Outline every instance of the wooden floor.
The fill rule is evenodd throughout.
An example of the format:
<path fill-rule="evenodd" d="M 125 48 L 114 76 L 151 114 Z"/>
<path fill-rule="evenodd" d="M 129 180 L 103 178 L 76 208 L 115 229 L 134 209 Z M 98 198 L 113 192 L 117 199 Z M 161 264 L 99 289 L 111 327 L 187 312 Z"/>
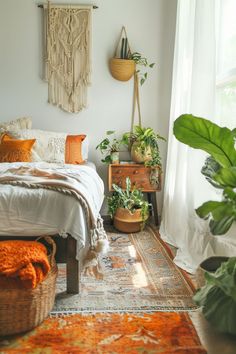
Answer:
<path fill-rule="evenodd" d="M 191 319 L 196 329 L 200 339 L 203 345 L 206 349 L 208 354 L 236 354 L 236 336 L 233 336 L 216 332 L 212 326 L 206 321 L 200 310 L 196 311 L 193 311 L 189 313 Z M 175 255 L 176 250 L 174 247 L 170 246 L 170 247 Z M 196 283 L 195 276 L 191 276 L 192 280 Z"/>
<path fill-rule="evenodd" d="M 196 329 L 200 339 L 203 345 L 206 349 L 208 354 L 236 354 L 236 336 L 233 336 L 216 332 L 212 326 L 205 319 L 200 310 L 194 311 L 189 313 L 191 319 Z M 197 281 L 195 275 L 190 275 L 193 282 L 197 285 Z M 169 246 L 174 254 L 176 253 L 176 249 L 172 246 Z"/>
<path fill-rule="evenodd" d="M 206 349 L 208 354 L 236 354 L 236 337 L 225 334 L 222 334 L 215 331 L 205 319 L 202 315 L 200 311 L 195 311 L 190 313 L 190 317 L 198 333 L 200 339 L 203 345 Z"/>

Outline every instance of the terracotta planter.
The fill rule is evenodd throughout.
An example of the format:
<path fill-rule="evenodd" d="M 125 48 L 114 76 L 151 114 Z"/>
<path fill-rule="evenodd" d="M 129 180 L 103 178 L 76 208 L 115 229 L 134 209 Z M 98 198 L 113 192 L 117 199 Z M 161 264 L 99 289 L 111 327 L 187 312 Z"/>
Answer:
<path fill-rule="evenodd" d="M 131 157 L 134 162 L 140 163 L 144 163 L 144 162 L 152 160 L 151 150 L 152 149 L 148 146 L 144 151 L 143 153 L 141 149 L 140 150 L 139 142 L 135 142 L 132 144 L 131 151 Z"/>
<path fill-rule="evenodd" d="M 134 60 L 123 59 L 115 58 L 111 58 L 109 62 L 109 66 L 111 74 L 116 80 L 123 81 L 127 81 L 131 79 L 131 78 L 134 74 L 136 65 L 135 64 Z"/>
<path fill-rule="evenodd" d="M 118 208 L 114 216 L 114 227 L 118 230 L 122 232 L 130 233 L 134 232 L 138 232 L 141 230 L 143 222 L 142 221 L 141 213 L 141 209 L 137 209 L 132 215 L 130 211 L 124 208 Z M 149 215 L 144 219 L 147 220 L 148 216 Z"/>

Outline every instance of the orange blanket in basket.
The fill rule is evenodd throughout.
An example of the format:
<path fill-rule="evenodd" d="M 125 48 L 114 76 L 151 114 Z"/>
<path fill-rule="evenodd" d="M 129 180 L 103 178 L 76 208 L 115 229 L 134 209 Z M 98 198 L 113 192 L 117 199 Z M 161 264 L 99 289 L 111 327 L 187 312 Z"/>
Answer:
<path fill-rule="evenodd" d="M 45 277 L 48 273 L 50 269 L 50 265 L 47 256 L 47 251 L 46 247 L 42 244 L 38 242 L 34 241 L 27 241 L 16 240 L 12 241 L 0 241 L 0 288 L 5 288 L 9 287 L 11 288 L 15 286 L 25 288 L 35 288 Z"/>

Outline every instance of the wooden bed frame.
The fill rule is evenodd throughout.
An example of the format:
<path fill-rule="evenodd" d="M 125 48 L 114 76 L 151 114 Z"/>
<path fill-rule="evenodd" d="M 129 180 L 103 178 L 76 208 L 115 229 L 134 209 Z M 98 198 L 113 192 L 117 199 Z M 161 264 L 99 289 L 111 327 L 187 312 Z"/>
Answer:
<path fill-rule="evenodd" d="M 66 238 L 61 237 L 56 235 L 57 236 L 52 236 L 55 241 L 57 246 L 56 259 L 57 263 L 66 263 L 66 275 L 67 289 L 67 293 L 74 294 L 78 294 L 80 291 L 80 279 L 81 267 L 83 260 L 84 250 L 82 250 L 79 259 L 81 259 L 79 262 L 76 258 L 76 251 L 77 241 L 70 235 Z M 24 240 L 35 240 L 37 237 L 5 236 L 0 236 L 0 241 L 7 240 L 21 239 Z"/>

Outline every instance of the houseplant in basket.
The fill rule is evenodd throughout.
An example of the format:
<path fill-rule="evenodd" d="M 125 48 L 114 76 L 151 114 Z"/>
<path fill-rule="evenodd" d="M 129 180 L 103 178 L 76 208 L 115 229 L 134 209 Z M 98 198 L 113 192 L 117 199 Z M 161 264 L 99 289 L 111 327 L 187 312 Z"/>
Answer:
<path fill-rule="evenodd" d="M 213 235 L 224 235 L 230 228 L 236 220 L 236 154 L 235 143 L 236 131 L 223 127 L 217 125 L 208 120 L 190 115 L 182 115 L 174 122 L 174 134 L 178 140 L 194 148 L 203 150 L 209 154 L 201 171 L 208 181 L 215 187 L 222 190 L 222 201 L 207 201 L 195 210 L 199 217 L 209 220 L 209 227 Z M 218 330 L 222 332 L 227 332 L 236 335 L 236 257 L 227 258 L 225 257 L 212 257 L 202 263 L 211 268 L 205 274 L 205 279 L 206 283 L 194 296 L 196 303 L 202 306 L 202 311 L 208 321 Z"/>
<path fill-rule="evenodd" d="M 161 159 L 159 151 L 159 140 L 165 140 L 165 138 L 154 132 L 153 128 L 145 128 L 140 125 L 136 125 L 138 126 L 134 126 L 134 131 L 132 132 L 125 133 L 122 138 L 123 143 L 130 147 L 131 151 L 131 156 L 132 160 L 138 163 L 143 163 L 147 166 L 157 166 L 161 167 Z"/>
<path fill-rule="evenodd" d="M 140 74 L 140 80 L 141 86 L 146 80 L 148 74 L 146 69 L 144 73 L 138 69 L 136 71 L 136 64 L 138 67 L 142 66 L 146 68 L 153 68 L 154 63 L 148 63 L 148 60 L 138 52 L 131 52 L 130 46 L 129 44 L 125 27 L 123 25 L 121 32 L 120 38 L 114 53 L 114 57 L 110 59 L 109 64 L 110 71 L 112 76 L 117 80 L 122 81 L 127 81 L 132 78 L 133 74 Z"/>
<path fill-rule="evenodd" d="M 122 141 L 117 138 L 114 136 L 115 132 L 116 131 L 107 131 L 106 134 L 107 135 L 105 139 L 104 139 L 97 145 L 96 149 L 100 150 L 101 154 L 105 154 L 105 158 L 101 160 L 103 162 L 107 164 L 112 164 L 119 163 L 119 154 L 120 146 L 122 145 Z"/>
<path fill-rule="evenodd" d="M 109 214 L 114 220 L 114 225 L 117 230 L 124 232 L 137 232 L 141 230 L 144 226 L 148 218 L 149 212 L 149 208 L 150 204 L 145 200 L 143 194 L 140 190 L 135 188 L 131 190 L 131 181 L 127 176 L 126 181 L 126 188 L 127 189 L 123 190 L 114 183 L 113 186 L 114 192 L 112 196 L 107 198 L 108 202 L 108 210 Z"/>

